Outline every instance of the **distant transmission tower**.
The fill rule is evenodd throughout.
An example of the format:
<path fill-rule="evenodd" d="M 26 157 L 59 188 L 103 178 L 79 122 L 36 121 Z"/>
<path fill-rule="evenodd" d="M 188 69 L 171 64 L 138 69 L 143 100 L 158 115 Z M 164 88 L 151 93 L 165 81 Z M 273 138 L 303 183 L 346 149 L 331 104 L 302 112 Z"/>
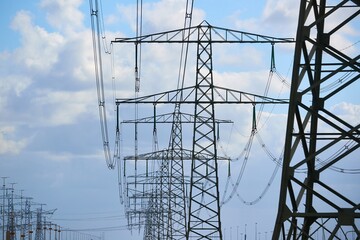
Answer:
<path fill-rule="evenodd" d="M 359 178 L 353 178 L 357 188 L 349 191 L 356 192 L 355 197 L 346 192 L 341 182 L 341 177 L 348 173 L 347 177 L 358 176 L 353 168 L 344 169 L 343 166 L 356 166 L 359 170 L 360 142 L 359 112 L 353 122 L 338 117 L 332 106 L 348 99 L 360 77 L 359 52 L 350 51 L 340 42 L 344 33 L 349 30 L 352 23 L 359 31 L 360 21 L 360 1 L 356 0 L 351 1 L 301 0 L 291 89 L 291 94 L 288 117 L 283 167 L 278 213 L 273 235 L 273 239 L 315 239 L 318 233 L 324 239 L 356 239 L 360 239 L 360 212 L 359 189 Z"/>

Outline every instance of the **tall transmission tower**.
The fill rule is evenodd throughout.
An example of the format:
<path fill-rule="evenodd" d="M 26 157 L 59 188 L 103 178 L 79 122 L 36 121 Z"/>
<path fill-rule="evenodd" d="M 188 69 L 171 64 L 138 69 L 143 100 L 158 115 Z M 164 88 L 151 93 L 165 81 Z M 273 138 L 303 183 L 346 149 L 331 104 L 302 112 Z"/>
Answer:
<path fill-rule="evenodd" d="M 179 88 L 175 90 L 129 99 L 116 99 L 116 105 L 146 103 L 154 105 L 161 104 L 190 104 L 194 105 L 194 122 L 192 147 L 190 151 L 191 169 L 189 204 L 189 216 L 187 220 L 186 239 L 222 239 L 220 213 L 219 186 L 217 162 L 221 159 L 217 154 L 215 124 L 215 104 L 287 104 L 286 100 L 275 99 L 216 86 L 213 81 L 212 50 L 212 43 L 284 43 L 293 42 L 293 39 L 278 38 L 215 27 L 204 21 L 200 25 L 192 27 L 131 38 L 116 38 L 112 43 L 133 43 L 137 44 L 148 43 L 197 43 L 197 54 L 195 86 Z M 174 159 L 183 160 L 187 158 L 180 155 L 172 155 L 170 146 L 169 152 L 170 162 Z M 146 235 L 152 231 L 150 227 L 146 229 Z M 152 221 L 152 218 L 148 218 L 152 224 L 158 221 Z M 183 149 L 177 153 L 184 154 Z M 135 160 L 142 159 L 136 155 Z M 155 202 L 152 198 L 149 205 Z M 179 138 L 178 142 L 182 142 L 180 134 Z M 171 198 L 171 194 L 166 194 L 167 197 Z"/>
<path fill-rule="evenodd" d="M 291 89 L 281 185 L 278 211 L 273 239 L 314 239 L 319 232 L 325 239 L 356 239 L 360 239 L 360 207 L 359 197 L 352 196 L 351 192 L 359 192 L 359 188 L 353 189 L 347 193 L 341 184 L 341 178 L 346 173 L 351 173 L 351 167 L 347 170 L 339 167 L 350 165 L 359 167 L 360 127 L 358 118 L 354 121 L 346 120 L 339 117 L 332 106 L 336 102 L 347 101 L 360 77 L 360 56 L 358 51 L 354 53 L 338 42 L 344 32 L 352 25 L 359 27 L 360 1 L 356 0 L 350 1 L 302 0 L 300 6 Z M 354 178 L 358 188 L 359 179 Z"/>
<path fill-rule="evenodd" d="M 197 59 L 195 93 L 195 101 L 200 103 L 195 104 L 195 118 L 200 116 L 206 120 L 203 122 L 194 124 L 191 173 L 190 193 L 189 214 L 189 222 L 187 236 L 187 240 L 192 236 L 198 239 L 207 238 L 218 239 L 222 238 L 221 228 L 219 184 L 217 154 L 215 128 L 214 89 L 212 55 L 212 34 L 211 29 L 208 24 L 204 22 L 206 24 L 200 25 L 198 30 Z M 205 153 L 210 155 L 209 159 L 200 160 L 197 155 L 199 153 Z"/>

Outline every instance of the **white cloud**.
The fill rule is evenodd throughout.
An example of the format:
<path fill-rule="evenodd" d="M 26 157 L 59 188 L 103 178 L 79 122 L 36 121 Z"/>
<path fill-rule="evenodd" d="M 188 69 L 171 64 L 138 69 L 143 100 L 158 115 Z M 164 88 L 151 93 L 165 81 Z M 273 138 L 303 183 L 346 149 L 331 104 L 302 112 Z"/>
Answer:
<path fill-rule="evenodd" d="M 56 153 L 54 152 L 43 150 L 45 151 L 36 151 L 32 153 L 39 159 L 46 159 L 50 161 L 63 163 L 61 162 L 69 162 L 79 160 L 97 160 L 102 158 L 103 156 L 103 152 L 101 151 L 94 151 L 93 154 L 78 154 L 71 152 L 57 151 Z"/>
<path fill-rule="evenodd" d="M 297 29 L 292 27 L 296 26 L 298 13 L 300 4 L 299 1 L 293 0 L 288 1 L 278 0 L 268 0 L 266 3 L 263 13 L 263 16 L 262 21 L 267 24 L 271 26 L 276 27 L 280 25 L 284 27 L 281 29 L 276 29 L 283 31 L 291 27 L 294 31 Z"/>
<path fill-rule="evenodd" d="M 275 75 L 271 76 L 269 71 L 265 70 L 261 70 L 257 71 L 253 71 L 233 72 L 214 72 L 214 79 L 215 85 L 221 86 L 253 94 L 264 95 L 266 88 L 267 84 L 271 82 L 268 92 L 268 97 L 276 98 L 283 95 L 287 93 L 289 89 L 284 87 L 284 83 Z"/>
<path fill-rule="evenodd" d="M 73 92 L 69 91 L 56 91 L 47 89 L 49 90 L 41 90 L 37 91 L 38 96 L 32 100 L 32 103 L 36 112 L 37 124 L 48 126 L 55 126 L 73 124 L 77 122 L 80 118 L 91 115 L 97 114 L 95 91 L 77 91 Z"/>
<path fill-rule="evenodd" d="M 86 31 L 78 32 L 69 36 L 64 35 L 65 38 L 66 36 L 67 42 L 59 53 L 59 60 L 55 67 L 52 75 L 59 76 L 58 79 L 63 79 L 66 81 L 72 80 L 79 81 L 85 83 L 91 83 L 91 86 L 93 86 L 94 80 L 94 60 L 92 48 L 92 42 L 90 29 Z"/>
<path fill-rule="evenodd" d="M 8 100 L 8 95 L 15 92 L 15 96 L 20 97 L 23 92 L 24 91 L 28 88 L 32 81 L 30 77 L 21 75 L 10 74 L 8 75 L 4 74 L 0 74 L 1 78 L 0 85 L 0 109 L 3 109 L 7 105 L 9 98 Z M 2 65 L 1 63 L 0 66 Z"/>
<path fill-rule="evenodd" d="M 144 33 L 152 33 L 162 31 L 177 29 L 183 27 L 185 15 L 185 6 L 184 1 L 180 0 L 161 0 L 156 2 L 146 3 L 143 4 L 143 29 Z M 136 5 L 118 5 L 117 9 L 118 8 L 124 19 L 129 25 L 130 23 L 134 33 L 136 28 Z M 204 18 L 205 14 L 202 10 L 194 8 L 193 11 L 193 24 L 199 24 Z"/>
<path fill-rule="evenodd" d="M 13 139 L 16 134 L 16 130 L 14 126 L 4 126 L 0 127 L 0 154 L 18 154 L 26 147 L 28 143 L 28 139 L 15 140 Z"/>
<path fill-rule="evenodd" d="M 49 125 L 73 124 L 83 115 L 92 111 L 91 106 L 96 111 L 94 69 L 91 34 L 89 29 L 76 32 L 84 22 L 75 13 L 79 11 L 79 1 L 67 4 L 63 1 L 43 1 L 42 5 L 48 14 L 52 14 L 70 28 L 66 29 L 59 26 L 59 32 L 52 32 L 34 23 L 32 13 L 21 10 L 17 12 L 11 24 L 12 28 L 20 34 L 21 40 L 21 45 L 13 51 L 9 51 L 0 53 L 1 78 L 0 85 L 0 105 L 2 114 L 12 112 L 11 118 L 18 119 L 29 126 L 38 126 L 39 123 Z M 74 13 L 71 19 L 67 17 L 70 13 Z M 57 15 L 51 11 L 59 12 Z M 26 97 L 26 102 L 21 98 Z M 9 106 L 10 98 L 12 104 Z M 19 104 L 22 100 L 24 104 Z"/>
<path fill-rule="evenodd" d="M 117 16 L 115 15 L 109 15 L 104 19 L 104 23 L 107 25 L 111 25 L 117 23 L 119 22 L 117 21 L 119 21 Z"/>
<path fill-rule="evenodd" d="M 82 127 L 92 121 L 91 129 L 98 129 L 98 108 L 97 104 L 92 45 L 91 30 L 84 27 L 83 18 L 78 16 L 80 6 L 75 1 L 73 3 L 43 1 L 42 5 L 53 29 L 42 22 L 36 22 L 41 16 L 34 17 L 33 13 L 21 10 L 16 13 L 11 24 L 12 29 L 20 35 L 20 44 L 13 50 L 0 52 L 0 111 L 1 119 L 0 124 L 8 127 L 0 130 L 0 155 L 17 155 L 21 159 L 26 159 L 33 153 L 43 149 L 49 152 L 38 157 L 44 159 L 59 162 L 71 161 L 86 156 L 72 154 L 81 150 L 83 146 L 77 147 L 77 142 L 67 144 L 61 144 L 62 138 L 71 132 L 81 132 L 77 127 L 80 123 Z M 89 154 L 88 158 L 103 160 L 103 154 L 94 156 Z M 110 72 L 105 72 L 106 81 L 109 79 Z M 61 126 L 65 128 L 64 132 L 57 132 Z M 109 66 L 108 58 L 104 60 L 104 65 Z M 94 149 L 86 152 L 98 152 L 96 146 Z M 111 88 L 106 94 L 111 96 Z M 101 143 L 97 146 L 101 149 Z"/>
<path fill-rule="evenodd" d="M 299 2 L 294 0 L 287 1 L 279 0 L 267 0 L 261 16 L 257 17 L 243 19 L 242 12 L 235 12 L 233 16 L 229 17 L 233 20 L 235 27 L 246 31 L 279 37 L 294 37 L 296 31 L 298 11 L 298 7 L 293 7 L 299 5 Z"/>
<path fill-rule="evenodd" d="M 270 44 L 267 44 L 268 48 L 267 47 L 268 52 L 264 52 L 258 49 L 259 45 L 255 46 L 253 45 L 239 44 L 234 45 L 217 45 L 213 47 L 213 59 L 214 57 L 213 63 L 217 64 L 214 68 L 224 67 L 228 68 L 230 66 L 238 70 L 241 69 L 257 69 L 264 66 L 264 60 L 271 61 L 268 58 L 264 59 L 264 54 L 270 53 L 271 47 L 270 49 Z"/>
<path fill-rule="evenodd" d="M 83 23 L 84 17 L 83 13 L 79 9 L 80 4 L 81 6 L 82 0 L 43 0 L 40 4 L 41 7 L 45 9 L 48 22 L 54 27 L 59 30 L 68 34 L 70 34 L 83 28 Z"/>
<path fill-rule="evenodd" d="M 332 108 L 333 112 L 339 117 L 350 124 L 359 124 L 360 106 L 352 103 L 346 102 L 340 102 L 342 103 L 335 104 Z"/>
<path fill-rule="evenodd" d="M 25 11 L 19 11 L 16 15 L 12 23 L 12 28 L 17 31 L 21 34 L 21 41 L 22 45 L 20 48 L 16 49 L 13 56 L 18 64 L 23 68 L 24 66 L 28 69 L 32 71 L 38 71 L 45 72 L 50 71 L 51 67 L 58 61 L 58 53 L 60 49 L 61 49 L 65 42 L 64 38 L 58 33 L 51 33 L 47 32 L 43 27 L 37 26 L 33 24 L 31 14 Z"/>

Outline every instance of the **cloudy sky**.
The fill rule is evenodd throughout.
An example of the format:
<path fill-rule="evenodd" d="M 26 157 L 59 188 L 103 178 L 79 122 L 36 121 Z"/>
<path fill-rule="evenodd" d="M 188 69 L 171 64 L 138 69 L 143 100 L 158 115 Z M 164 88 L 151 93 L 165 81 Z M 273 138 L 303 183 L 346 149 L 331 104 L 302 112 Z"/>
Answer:
<path fill-rule="evenodd" d="M 125 229 L 124 207 L 120 204 L 117 171 L 107 169 L 102 148 L 96 92 L 89 2 L 81 0 L 5 0 L 0 2 L 2 12 L 0 16 L 1 42 L 0 49 L 0 176 L 5 177 L 8 184 L 14 182 L 17 193 L 24 189 L 24 196 L 33 197 L 33 202 L 46 204 L 45 209 L 57 209 L 51 220 L 65 228 L 77 229 L 110 239 L 120 235 L 130 239 L 142 239 L 142 233 L 137 231 L 131 232 Z M 299 1 L 290 0 L 233 1 L 197 0 L 194 5 L 193 26 L 206 19 L 212 25 L 278 37 L 295 37 Z M 271 46 L 250 44 L 245 46 L 221 45 L 214 46 L 214 75 L 216 84 L 262 95 L 269 78 Z M 286 119 L 286 107 L 274 106 L 265 108 L 258 125 L 259 137 L 254 140 L 254 150 L 238 190 L 244 200 L 252 201 L 260 195 L 276 168 L 276 164 L 268 157 L 261 146 L 265 144 L 274 156 L 281 157 Z M 226 239 L 236 238 L 236 229 L 242 234 L 246 224 L 248 233 L 253 234 L 255 223 L 263 237 L 272 231 L 276 212 L 280 174 L 279 170 L 267 193 L 258 204 L 248 205 L 236 196 L 222 207 L 223 226 Z M 108 99 L 107 103 L 110 144 L 113 149 L 114 117 L 112 97 L 132 97 L 134 87 L 134 47 L 126 44 L 113 46 L 112 56 L 103 53 L 104 61 L 105 92 Z M 179 46 L 142 46 L 141 95 L 175 89 L 180 55 Z M 237 159 L 249 138 L 252 120 L 252 107 L 245 106 L 218 108 L 218 118 L 234 120 L 234 124 L 221 127 L 220 153 Z M 183 27 L 185 0 L 143 0 L 143 33 L 151 33 Z M 135 35 L 136 0 L 112 1 L 102 2 L 103 22 L 106 33 L 106 45 L 116 37 L 130 37 Z M 277 73 L 272 77 L 269 96 L 288 98 L 293 44 L 277 44 L 275 48 Z M 122 155 L 130 155 L 134 152 L 133 127 L 124 125 L 122 136 Z M 359 115 L 359 99 L 355 98 L 350 102 L 337 105 L 338 111 L 351 119 Z M 148 126 L 141 126 L 139 152 L 151 152 L 152 130 Z M 359 28 L 350 28 L 341 43 L 348 47 L 360 37 Z M 195 58 L 194 45 L 189 54 L 189 78 L 186 85 L 192 85 Z M 168 127 L 159 130 L 159 146 L 164 149 L 168 143 Z M 221 163 L 221 194 L 224 194 L 227 175 L 227 163 Z M 235 182 L 242 162 L 238 161 L 231 165 L 232 181 Z M 131 109 L 123 108 L 121 116 L 123 120 L 132 118 L 134 114 Z M 188 146 L 192 129 L 186 128 L 184 144 Z M 166 113 L 168 109 L 159 107 L 161 113 Z M 153 111 L 144 107 L 144 113 Z M 112 85 L 112 77 L 116 84 Z"/>

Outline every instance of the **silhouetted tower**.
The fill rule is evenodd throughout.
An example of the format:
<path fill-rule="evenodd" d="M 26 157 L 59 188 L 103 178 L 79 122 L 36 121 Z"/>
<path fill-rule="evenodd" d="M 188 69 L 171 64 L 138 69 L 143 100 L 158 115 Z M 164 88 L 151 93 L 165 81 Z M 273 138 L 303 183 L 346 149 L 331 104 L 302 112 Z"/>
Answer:
<path fill-rule="evenodd" d="M 35 240 L 42 240 L 44 239 L 43 222 L 43 218 L 42 220 L 43 214 L 42 216 L 43 212 L 42 207 L 37 209 L 36 218 L 36 225 Z"/>
<path fill-rule="evenodd" d="M 16 239 L 15 238 L 16 232 L 16 221 L 15 217 L 14 200 L 14 184 L 16 183 L 11 183 L 12 187 L 11 188 L 11 193 L 8 197 L 8 216 L 7 235 L 7 239 L 12 240 Z"/>
<path fill-rule="evenodd" d="M 300 9 L 297 33 L 288 117 L 279 205 L 273 239 L 313 239 L 319 232 L 325 239 L 349 239 L 347 233 L 350 232 L 360 238 L 359 225 L 359 195 L 351 196 L 352 192 L 359 192 L 359 188 L 353 189 L 347 193 L 341 184 L 341 178 L 346 173 L 351 173 L 351 169 L 341 169 L 340 166 L 359 166 L 360 129 L 359 118 L 352 121 L 338 117 L 333 105 L 351 99 L 352 90 L 360 77 L 359 51 L 354 52 L 341 42 L 342 34 L 349 29 L 349 25 L 355 22 L 359 28 L 360 1 L 336 1 L 316 0 L 312 1 L 302 0 L 300 4 Z M 359 187 L 358 178 L 353 180 Z M 334 178 L 340 183 L 335 185 Z"/>
<path fill-rule="evenodd" d="M 24 211 L 25 223 L 24 221 L 25 226 L 23 226 L 23 230 L 22 236 L 23 234 L 25 238 L 27 235 L 27 239 L 31 240 L 32 227 L 31 224 L 32 215 L 31 208 L 31 198 L 26 198 L 25 203 L 25 207 Z"/>

